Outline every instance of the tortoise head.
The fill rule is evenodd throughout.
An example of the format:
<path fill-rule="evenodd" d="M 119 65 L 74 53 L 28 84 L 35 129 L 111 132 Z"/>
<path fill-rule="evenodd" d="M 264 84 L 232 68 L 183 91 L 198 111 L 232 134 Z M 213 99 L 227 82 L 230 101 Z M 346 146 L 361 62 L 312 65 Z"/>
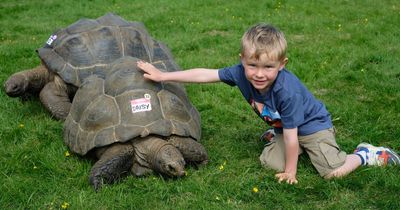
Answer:
<path fill-rule="evenodd" d="M 11 97 L 17 97 L 22 95 L 23 94 L 24 94 L 28 87 L 29 83 L 27 79 L 22 72 L 18 72 L 9 77 L 7 81 L 5 82 L 4 87 L 7 95 Z"/>
<path fill-rule="evenodd" d="M 174 147 L 173 145 L 169 144 L 164 144 L 166 145 L 162 146 L 155 156 L 154 165 L 154 166 L 157 170 L 159 172 L 172 177 L 180 177 L 185 175 L 184 166 L 185 168 L 185 162 L 183 157 L 179 150 Z"/>

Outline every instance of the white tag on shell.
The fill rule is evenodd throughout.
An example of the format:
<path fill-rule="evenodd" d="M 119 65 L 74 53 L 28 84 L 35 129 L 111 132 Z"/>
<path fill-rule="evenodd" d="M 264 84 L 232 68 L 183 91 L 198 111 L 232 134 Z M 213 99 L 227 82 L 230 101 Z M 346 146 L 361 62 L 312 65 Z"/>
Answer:
<path fill-rule="evenodd" d="M 50 45 L 54 42 L 53 41 L 57 39 L 57 35 L 51 35 L 47 41 L 46 44 Z"/>
<path fill-rule="evenodd" d="M 149 94 L 145 94 L 144 97 L 144 98 L 135 99 L 130 101 L 131 105 L 132 113 L 143 112 L 147 111 L 151 111 L 152 110 L 150 98 L 151 98 Z"/>

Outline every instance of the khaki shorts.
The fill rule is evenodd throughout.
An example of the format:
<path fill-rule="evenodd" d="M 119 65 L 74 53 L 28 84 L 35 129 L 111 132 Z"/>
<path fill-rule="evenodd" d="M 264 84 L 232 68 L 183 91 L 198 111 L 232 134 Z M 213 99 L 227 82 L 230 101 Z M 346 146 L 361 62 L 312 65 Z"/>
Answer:
<path fill-rule="evenodd" d="M 321 176 L 323 177 L 327 175 L 337 168 L 343 165 L 346 159 L 347 154 L 343 151 L 341 151 L 335 140 L 335 133 L 333 128 L 329 129 L 323 130 L 310 135 L 298 137 L 300 147 L 299 151 L 299 155 L 305 151 L 308 155 L 312 163 Z M 285 147 L 282 134 L 276 134 L 271 144 L 267 145 L 264 149 L 260 157 L 260 160 L 263 166 L 267 168 L 271 168 L 280 172 L 283 172 L 285 168 Z"/>

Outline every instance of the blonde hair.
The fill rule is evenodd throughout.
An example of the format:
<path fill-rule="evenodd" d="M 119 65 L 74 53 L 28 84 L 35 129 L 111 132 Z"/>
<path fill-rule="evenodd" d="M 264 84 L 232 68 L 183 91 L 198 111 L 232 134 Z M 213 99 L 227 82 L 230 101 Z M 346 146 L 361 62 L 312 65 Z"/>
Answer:
<path fill-rule="evenodd" d="M 276 59 L 281 61 L 286 58 L 287 43 L 283 33 L 278 29 L 271 25 L 263 23 L 258 23 L 260 24 L 255 25 L 248 29 L 248 30 L 243 36 L 241 42 L 241 56 L 247 56 L 251 58 L 259 59 L 260 56 L 265 53 L 268 57 L 272 59 Z"/>

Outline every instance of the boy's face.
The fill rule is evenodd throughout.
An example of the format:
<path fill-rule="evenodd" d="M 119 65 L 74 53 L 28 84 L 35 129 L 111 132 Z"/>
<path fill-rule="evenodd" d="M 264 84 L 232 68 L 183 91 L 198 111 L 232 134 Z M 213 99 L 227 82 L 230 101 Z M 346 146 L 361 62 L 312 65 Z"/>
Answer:
<path fill-rule="evenodd" d="M 261 93 L 266 92 L 274 82 L 277 76 L 279 71 L 283 69 L 288 60 L 287 58 L 281 61 L 269 58 L 265 53 L 260 55 L 259 59 L 254 58 L 247 55 L 241 55 L 241 60 L 245 70 L 245 74 L 247 79 L 253 86 L 256 89 Z"/>

